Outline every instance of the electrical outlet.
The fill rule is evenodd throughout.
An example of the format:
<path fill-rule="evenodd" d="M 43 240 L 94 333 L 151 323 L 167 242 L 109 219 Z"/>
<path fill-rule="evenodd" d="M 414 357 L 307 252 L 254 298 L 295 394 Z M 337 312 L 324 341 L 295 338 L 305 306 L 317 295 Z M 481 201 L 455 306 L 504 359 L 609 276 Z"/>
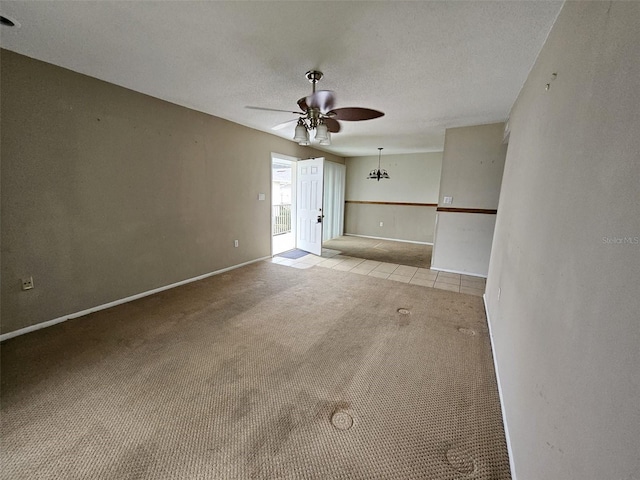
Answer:
<path fill-rule="evenodd" d="M 448 205 L 452 204 L 452 197 L 450 196 L 445 196 L 443 200 L 443 203 Z"/>
<path fill-rule="evenodd" d="M 22 290 L 26 290 L 33 289 L 34 287 L 33 278 L 34 277 L 30 276 L 28 277 L 22 278 L 21 282 L 22 284 Z"/>
<path fill-rule="evenodd" d="M 234 247 L 239 247 L 239 242 L 238 240 L 234 240 Z"/>
<path fill-rule="evenodd" d="M 382 227 L 383 227 L 383 222 L 379 222 L 379 226 Z"/>

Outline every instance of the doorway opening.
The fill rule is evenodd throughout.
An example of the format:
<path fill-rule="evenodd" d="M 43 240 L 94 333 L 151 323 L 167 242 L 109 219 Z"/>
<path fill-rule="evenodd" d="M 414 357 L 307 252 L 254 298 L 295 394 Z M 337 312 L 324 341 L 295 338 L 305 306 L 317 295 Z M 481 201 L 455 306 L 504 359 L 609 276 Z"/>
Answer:
<path fill-rule="evenodd" d="M 272 255 L 274 255 L 294 249 L 296 245 L 296 220 L 295 216 L 296 208 L 296 158 L 272 154 L 271 183 L 271 195 Z"/>
<path fill-rule="evenodd" d="M 322 242 L 341 236 L 344 228 L 344 202 L 346 169 L 344 165 L 328 162 L 322 157 L 303 160 L 272 152 L 271 159 L 271 210 L 272 246 L 271 251 L 273 256 L 296 249 L 302 250 L 320 256 L 322 252 Z"/>

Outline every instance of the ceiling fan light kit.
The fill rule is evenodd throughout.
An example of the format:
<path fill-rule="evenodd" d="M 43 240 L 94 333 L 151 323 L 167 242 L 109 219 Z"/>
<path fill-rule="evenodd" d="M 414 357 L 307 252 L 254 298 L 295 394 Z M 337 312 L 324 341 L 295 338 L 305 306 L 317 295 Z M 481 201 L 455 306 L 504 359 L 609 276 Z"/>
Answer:
<path fill-rule="evenodd" d="M 331 145 L 331 133 L 329 132 L 327 132 L 327 138 L 323 140 L 320 140 L 319 144 L 322 145 Z"/>
<path fill-rule="evenodd" d="M 300 111 L 279 110 L 275 109 L 250 106 L 246 107 L 257 110 L 276 111 L 297 114 L 298 118 L 277 125 L 272 129 L 277 130 L 292 122 L 297 121 L 293 140 L 302 145 L 311 145 L 309 131 L 315 130 L 314 139 L 321 145 L 331 145 L 331 133 L 337 133 L 342 129 L 338 120 L 347 121 L 357 121 L 368 120 L 381 117 L 385 114 L 379 111 L 365 108 L 356 107 L 340 108 L 334 109 L 335 95 L 333 91 L 325 90 L 316 91 L 316 83 L 323 78 L 323 72 L 311 70 L 306 73 L 306 77 L 312 85 L 312 94 L 297 101 Z"/>
<path fill-rule="evenodd" d="M 309 145 L 309 134 L 307 129 L 301 117 L 295 129 L 294 141 L 298 142 L 301 145 Z"/>
<path fill-rule="evenodd" d="M 326 141 L 328 138 L 328 134 L 329 134 L 327 126 L 322 120 L 320 120 L 316 128 L 315 140 L 319 142 Z"/>
<path fill-rule="evenodd" d="M 367 179 L 375 179 L 379 182 L 381 178 L 388 179 L 390 178 L 387 171 L 385 169 L 381 169 L 380 167 L 381 157 L 381 152 L 383 149 L 383 147 L 378 147 L 379 153 L 379 165 L 377 169 L 374 169 L 370 171 L 368 177 L 367 175 Z"/>

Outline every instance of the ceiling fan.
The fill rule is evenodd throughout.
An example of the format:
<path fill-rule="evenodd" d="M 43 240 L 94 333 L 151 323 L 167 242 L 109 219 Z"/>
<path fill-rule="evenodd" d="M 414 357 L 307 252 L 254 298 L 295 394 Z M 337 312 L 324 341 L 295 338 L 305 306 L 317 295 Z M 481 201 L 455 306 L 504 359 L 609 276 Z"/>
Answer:
<path fill-rule="evenodd" d="M 249 106 L 245 108 L 257 110 L 284 112 L 299 115 L 299 117 L 276 125 L 271 129 L 278 130 L 285 127 L 293 122 L 297 122 L 294 139 L 301 145 L 310 145 L 309 130 L 315 130 L 315 139 L 322 145 L 330 145 L 330 134 L 339 132 L 341 128 L 339 121 L 358 121 L 374 119 L 383 116 L 383 112 L 371 109 L 358 107 L 334 108 L 335 98 L 335 92 L 328 90 L 316 90 L 316 85 L 323 77 L 323 72 L 311 70 L 306 73 L 306 77 L 312 84 L 312 94 L 296 101 L 300 111 L 295 111 Z"/>

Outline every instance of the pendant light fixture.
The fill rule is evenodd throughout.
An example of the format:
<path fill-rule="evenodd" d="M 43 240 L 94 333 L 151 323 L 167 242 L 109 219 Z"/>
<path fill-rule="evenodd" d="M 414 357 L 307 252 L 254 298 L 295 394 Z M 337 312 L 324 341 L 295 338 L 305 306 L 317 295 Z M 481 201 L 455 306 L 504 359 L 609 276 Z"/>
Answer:
<path fill-rule="evenodd" d="M 368 177 L 367 175 L 367 179 L 377 179 L 378 182 L 382 178 L 390 179 L 388 178 L 390 178 L 386 170 L 380 168 L 381 156 L 381 152 L 383 149 L 383 147 L 378 147 L 379 153 L 379 164 L 378 169 L 374 169 L 370 171 Z"/>

